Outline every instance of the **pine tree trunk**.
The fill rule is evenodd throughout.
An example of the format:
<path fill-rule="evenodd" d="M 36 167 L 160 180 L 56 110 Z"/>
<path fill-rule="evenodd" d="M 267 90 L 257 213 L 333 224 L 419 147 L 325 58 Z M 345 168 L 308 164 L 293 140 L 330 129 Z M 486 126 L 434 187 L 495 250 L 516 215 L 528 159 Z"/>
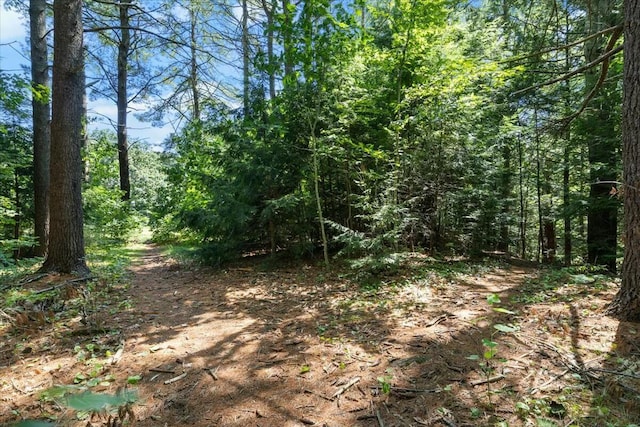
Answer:
<path fill-rule="evenodd" d="M 249 37 L 248 20 L 248 7 L 247 0 L 242 0 L 242 45 L 243 67 L 243 98 L 244 118 L 247 119 L 250 113 L 250 77 L 249 73 L 250 71 L 249 67 L 250 63 Z"/>
<path fill-rule="evenodd" d="M 29 12 L 30 20 L 31 72 L 34 91 L 44 97 L 32 97 L 33 119 L 33 172 L 34 194 L 34 229 L 38 242 L 35 251 L 35 256 L 46 256 L 49 236 L 49 176 L 50 154 L 50 130 L 49 126 L 50 116 L 49 85 L 50 85 L 47 42 L 46 37 L 46 10 L 47 6 L 45 0 L 31 0 Z"/>
<path fill-rule="evenodd" d="M 189 12 L 190 12 L 190 65 L 191 67 L 189 80 L 192 92 L 193 114 L 192 120 L 199 123 L 201 119 L 200 100 L 198 89 L 198 68 L 196 52 L 197 54 L 197 36 L 196 32 L 197 22 L 197 16 L 192 6 Z"/>
<path fill-rule="evenodd" d="M 613 102 L 608 94 L 615 91 L 602 88 L 599 95 L 591 102 L 591 107 L 584 117 L 585 134 L 588 139 L 588 157 L 590 168 L 590 184 L 587 232 L 587 259 L 590 264 L 605 266 L 611 273 L 616 271 L 618 201 L 610 197 L 611 183 L 617 179 L 618 158 L 616 154 L 618 143 L 610 137 L 615 134 L 615 120 L 611 113 Z M 587 18 L 587 33 L 594 34 L 616 23 L 610 22 L 614 14 L 615 0 L 596 0 L 589 10 Z M 601 35 L 585 43 L 585 61 L 590 62 L 600 57 L 607 42 L 607 38 Z M 585 72 L 585 93 L 589 94 L 596 85 L 601 71 L 597 67 Z M 597 184 L 599 181 L 608 183 Z"/>
<path fill-rule="evenodd" d="M 82 185 L 83 174 L 81 152 L 83 137 L 83 123 L 84 63 L 82 13 L 82 0 L 54 0 L 54 54 L 52 100 L 50 196 L 50 237 L 48 255 L 41 270 L 68 273 L 88 274 L 85 258 L 83 226 Z"/>
<path fill-rule="evenodd" d="M 117 84 L 117 132 L 120 188 L 122 195 L 122 200 L 126 201 L 130 199 L 131 195 L 128 148 L 127 127 L 128 91 L 127 89 L 128 69 L 128 62 L 131 39 L 129 25 L 129 9 L 131 0 L 121 0 L 119 6 L 119 10 L 121 33 L 120 41 L 118 47 L 117 73 L 118 77 Z"/>
<path fill-rule="evenodd" d="M 625 0 L 624 58 L 624 92 L 622 126 L 623 140 L 624 193 L 625 231 L 625 243 L 624 260 L 622 268 L 622 285 L 611 306 L 609 312 L 618 316 L 621 320 L 640 321 L 640 122 L 638 118 L 640 114 L 640 4 L 635 0 Z"/>
<path fill-rule="evenodd" d="M 572 243 L 571 214 L 569 209 L 570 201 L 570 156 L 569 147 L 565 145 L 563 159 L 563 209 L 564 233 L 563 237 L 564 243 L 564 264 L 567 266 L 571 265 L 572 255 Z"/>

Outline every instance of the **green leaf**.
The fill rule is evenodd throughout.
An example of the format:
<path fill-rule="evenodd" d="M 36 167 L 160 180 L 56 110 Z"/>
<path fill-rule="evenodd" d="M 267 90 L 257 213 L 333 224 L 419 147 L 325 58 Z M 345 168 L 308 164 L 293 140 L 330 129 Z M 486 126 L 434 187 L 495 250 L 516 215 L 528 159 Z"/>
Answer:
<path fill-rule="evenodd" d="M 127 379 L 127 383 L 133 385 L 138 384 L 141 380 L 142 379 L 141 375 L 135 375 L 133 376 L 129 376 Z"/>
<path fill-rule="evenodd" d="M 558 424 L 550 420 L 545 419 L 541 418 L 536 418 L 536 425 L 539 427 L 558 427 Z"/>
<path fill-rule="evenodd" d="M 483 346 L 490 348 L 494 348 L 497 347 L 498 344 L 490 339 L 486 338 L 483 338 L 482 341 Z"/>
<path fill-rule="evenodd" d="M 67 395 L 65 399 L 67 406 L 77 411 L 98 411 L 110 407 L 117 407 L 137 401 L 137 393 L 132 390 L 126 390 L 123 392 L 115 395 L 94 393 L 88 391 L 78 394 Z"/>
<path fill-rule="evenodd" d="M 508 314 L 515 315 L 516 313 L 512 311 L 499 307 L 494 307 L 493 310 L 494 311 L 496 312 Z"/>
<path fill-rule="evenodd" d="M 518 329 L 517 327 L 501 324 L 496 324 L 492 326 L 499 331 L 506 333 L 516 332 Z"/>
<path fill-rule="evenodd" d="M 493 358 L 497 353 L 497 350 L 494 348 L 488 348 L 483 354 L 484 359 L 488 360 Z"/>
<path fill-rule="evenodd" d="M 478 360 L 480 359 L 479 355 L 473 354 L 474 355 L 467 356 L 466 359 L 471 360 Z"/>
<path fill-rule="evenodd" d="M 83 393 L 70 395 L 66 397 L 66 403 L 68 407 L 78 411 L 98 411 L 111 406 L 119 406 L 120 400 L 115 396 L 107 394 L 100 394 L 89 392 L 88 391 Z"/>
<path fill-rule="evenodd" d="M 300 370 L 300 374 L 302 374 L 306 373 L 310 371 L 310 366 L 308 365 L 303 365 Z"/>
<path fill-rule="evenodd" d="M 500 298 L 495 294 L 490 294 L 487 298 L 487 303 L 491 305 L 496 304 L 501 302 Z"/>

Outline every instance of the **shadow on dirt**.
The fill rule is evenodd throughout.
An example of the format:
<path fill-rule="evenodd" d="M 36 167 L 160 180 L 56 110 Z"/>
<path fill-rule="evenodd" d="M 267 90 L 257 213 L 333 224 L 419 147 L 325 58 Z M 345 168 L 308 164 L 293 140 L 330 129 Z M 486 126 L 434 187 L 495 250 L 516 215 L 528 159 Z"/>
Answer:
<path fill-rule="evenodd" d="M 559 292 L 536 283 L 539 271 L 512 267 L 457 273 L 453 264 L 450 275 L 433 272 L 443 266 L 415 260 L 412 267 L 378 287 L 364 289 L 342 276 L 342 272 L 319 268 L 309 263 L 264 271 L 254 259 L 220 270 L 187 268 L 164 259 L 155 250 L 140 258 L 129 295 L 132 308 L 104 318 L 106 330 L 118 331 L 118 337 L 125 341 L 125 352 L 118 364 L 108 369 L 119 379 L 141 374 L 140 400 L 134 407 L 138 426 L 476 426 L 508 422 L 511 426 L 542 419 L 560 426 L 591 410 L 568 400 L 572 393 L 583 393 L 588 404 L 591 396 L 611 396 L 610 383 L 620 377 L 617 373 L 620 366 L 605 368 L 610 355 L 587 345 L 602 315 L 591 306 L 595 301 L 584 295 L 584 286 Z M 614 398 L 636 402 L 635 385 L 628 385 Z M 603 419 L 600 413 L 585 415 L 583 425 L 597 425 Z M 496 294 L 502 300 L 492 308 L 486 296 Z M 628 341 L 628 328 L 617 339 Z M 591 398 L 591 407 L 598 407 L 598 398 Z M 495 325 L 509 326 L 501 331 Z"/>

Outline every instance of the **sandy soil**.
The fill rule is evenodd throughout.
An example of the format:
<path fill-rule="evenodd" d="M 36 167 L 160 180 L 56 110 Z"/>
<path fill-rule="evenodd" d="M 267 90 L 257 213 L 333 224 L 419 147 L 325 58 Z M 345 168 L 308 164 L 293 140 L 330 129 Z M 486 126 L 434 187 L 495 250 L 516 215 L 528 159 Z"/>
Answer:
<path fill-rule="evenodd" d="M 638 419 L 640 350 L 636 325 L 620 323 L 602 314 L 615 291 L 615 285 L 592 286 L 589 280 L 560 287 L 534 288 L 530 282 L 540 274 L 534 269 L 505 266 L 471 274 L 443 276 L 429 273 L 429 261 L 416 258 L 411 271 L 384 279 L 393 284 L 366 290 L 347 278 L 344 271 L 326 270 L 314 264 L 294 263 L 266 270 L 260 260 L 248 260 L 221 269 L 193 268 L 162 256 L 160 250 L 149 245 L 131 268 L 130 286 L 110 288 L 100 299 L 90 298 L 86 312 L 55 321 L 45 315 L 5 321 L 0 349 L 0 423 L 11 423 L 24 418 L 55 419 L 60 426 L 259 426 L 263 427 L 326 426 L 489 426 L 505 420 L 510 425 L 605 425 L 605 420 Z M 74 385 L 100 394 L 135 389 L 138 399 L 116 414 L 98 413 L 89 418 L 65 407 L 61 400 L 43 392 L 54 385 Z M 496 353 L 488 362 L 492 370 L 485 369 L 483 338 L 497 342 Z M 64 277 L 46 278 L 24 285 L 42 289 L 71 279 Z M 495 293 L 503 300 L 498 305 L 516 314 L 494 312 L 485 299 Z M 518 326 L 516 332 L 499 332 L 495 324 Z M 71 293 L 69 300 L 83 296 Z"/>

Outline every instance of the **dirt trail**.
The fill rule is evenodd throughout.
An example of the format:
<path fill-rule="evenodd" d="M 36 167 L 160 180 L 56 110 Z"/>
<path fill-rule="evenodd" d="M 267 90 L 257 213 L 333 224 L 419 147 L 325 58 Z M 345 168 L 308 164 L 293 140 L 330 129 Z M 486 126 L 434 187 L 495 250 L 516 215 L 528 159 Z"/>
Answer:
<path fill-rule="evenodd" d="M 100 376 L 111 378 L 91 390 L 112 393 L 125 386 L 128 378 L 142 377 L 135 387 L 140 397 L 125 420 L 136 419 L 136 426 L 260 426 L 264 427 L 323 426 L 487 426 L 504 419 L 512 425 L 527 425 L 515 410 L 517 402 L 559 393 L 571 384 L 566 372 L 593 366 L 606 367 L 606 354 L 620 334 L 617 322 L 603 317 L 601 308 L 612 293 L 611 289 L 588 295 L 578 293 L 569 300 L 521 304 L 516 315 L 496 313 L 485 302 L 489 294 L 498 294 L 510 309 L 510 300 L 532 290 L 525 288 L 525 278 L 538 274 L 533 270 L 507 268 L 466 275 L 451 275 L 450 280 L 424 271 L 428 261 L 414 261 L 421 278 L 397 277 L 387 279 L 396 284 L 365 291 L 338 271 L 327 271 L 312 264 L 297 263 L 265 271 L 260 260 L 248 260 L 222 269 L 190 268 L 162 256 L 160 249 L 149 245 L 132 267 L 132 282 L 114 313 L 101 312 L 99 322 L 105 333 L 93 338 L 68 332 L 34 334 L 29 352 L 17 354 L 3 362 L 0 371 L 3 379 L 0 422 L 15 419 L 10 411 L 41 416 L 43 411 L 55 414 L 66 425 L 72 425 L 73 414 L 58 407 L 37 402 L 38 392 L 55 384 L 72 384 L 78 372 L 87 372 L 88 361 L 78 359 L 78 348 L 86 348 L 86 342 L 121 350 L 116 363 L 103 356 Z M 519 332 L 496 337 L 501 361 L 493 372 L 485 374 L 471 355 L 483 355 L 482 339 L 495 335 L 494 323 L 519 323 Z M 77 425 L 105 426 L 109 422 L 104 414 Z"/>

